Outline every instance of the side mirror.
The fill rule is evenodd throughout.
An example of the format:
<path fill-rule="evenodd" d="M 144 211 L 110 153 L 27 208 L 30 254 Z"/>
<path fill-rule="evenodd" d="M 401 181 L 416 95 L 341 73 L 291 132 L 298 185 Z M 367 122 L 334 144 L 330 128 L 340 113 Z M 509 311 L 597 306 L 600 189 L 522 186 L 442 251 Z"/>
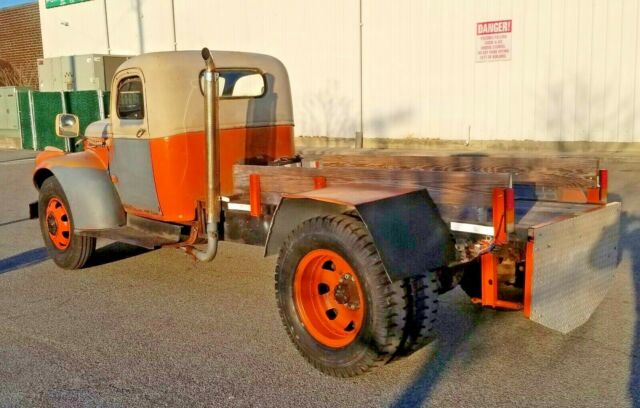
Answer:
<path fill-rule="evenodd" d="M 79 117 L 73 114 L 61 113 L 63 114 L 57 114 L 55 121 L 56 135 L 60 137 L 69 138 L 74 138 L 79 136 Z"/>

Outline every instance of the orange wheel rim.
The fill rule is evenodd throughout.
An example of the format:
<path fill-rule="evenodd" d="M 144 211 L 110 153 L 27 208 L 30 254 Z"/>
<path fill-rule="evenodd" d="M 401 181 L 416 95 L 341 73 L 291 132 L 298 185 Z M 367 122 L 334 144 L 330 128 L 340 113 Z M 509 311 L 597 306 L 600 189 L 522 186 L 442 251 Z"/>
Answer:
<path fill-rule="evenodd" d="M 50 199 L 46 209 L 46 216 L 45 220 L 48 231 L 49 238 L 56 248 L 63 251 L 67 249 L 69 245 L 71 237 L 71 225 L 68 213 L 62 201 L 55 197 Z"/>
<path fill-rule="evenodd" d="M 317 249 L 308 253 L 302 258 L 297 267 L 294 279 L 294 302 L 299 316 L 306 329 L 312 337 L 320 343 L 328 347 L 339 348 L 345 347 L 355 340 L 363 324 L 365 312 L 365 300 L 360 282 L 353 269 L 345 259 L 334 251 L 323 249 Z"/>

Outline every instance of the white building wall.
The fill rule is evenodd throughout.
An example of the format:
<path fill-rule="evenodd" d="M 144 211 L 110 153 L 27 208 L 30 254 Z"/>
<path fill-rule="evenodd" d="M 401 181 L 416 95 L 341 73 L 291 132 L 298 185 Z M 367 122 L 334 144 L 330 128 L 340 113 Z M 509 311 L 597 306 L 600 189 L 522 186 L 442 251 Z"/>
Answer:
<path fill-rule="evenodd" d="M 590 141 L 640 141 L 640 2 L 636 0 L 404 0 L 393 1 L 363 0 L 363 94 L 365 137 L 419 138 Z M 204 46 L 217 49 L 263 52 L 280 58 L 288 67 L 292 83 L 297 134 L 352 137 L 359 125 L 359 0 L 302 1 L 298 0 L 175 0 L 177 49 L 198 49 Z M 171 0 L 107 0 L 111 54 L 130 54 L 173 49 Z M 107 52 L 103 0 L 98 0 L 46 10 L 44 0 L 40 0 L 44 57 Z M 513 19 L 511 61 L 476 63 L 476 22 Z"/>

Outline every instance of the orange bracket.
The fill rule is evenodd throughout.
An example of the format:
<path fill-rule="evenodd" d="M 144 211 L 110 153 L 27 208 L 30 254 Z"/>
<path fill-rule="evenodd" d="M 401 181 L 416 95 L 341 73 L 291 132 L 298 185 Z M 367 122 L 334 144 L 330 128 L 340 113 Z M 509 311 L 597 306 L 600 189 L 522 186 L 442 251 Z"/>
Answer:
<path fill-rule="evenodd" d="M 600 168 L 599 173 L 600 200 L 602 203 L 606 203 L 608 198 L 608 170 L 606 169 L 601 169 Z"/>
<path fill-rule="evenodd" d="M 533 263 L 534 241 L 528 241 L 526 245 L 525 272 L 524 300 L 524 316 L 528 318 L 530 317 L 531 309 L 531 300 L 533 267 Z"/>
<path fill-rule="evenodd" d="M 498 275 L 496 257 L 490 253 L 486 253 L 481 256 L 481 278 L 482 282 L 481 287 L 481 298 L 472 298 L 472 302 L 487 307 L 498 308 L 512 310 L 520 310 L 524 306 L 520 303 L 502 300 L 499 299 L 498 294 Z"/>
<path fill-rule="evenodd" d="M 591 187 L 587 188 L 587 203 L 606 203 L 608 199 L 608 169 L 599 169 L 597 175 L 597 187 Z"/>
<path fill-rule="evenodd" d="M 507 242 L 507 237 L 505 225 L 505 205 L 504 207 L 505 199 L 505 194 L 504 189 L 494 188 L 493 191 L 493 202 L 492 209 L 493 217 L 494 237 L 494 241 L 496 245 L 498 245 Z"/>
<path fill-rule="evenodd" d="M 326 177 L 322 176 L 316 176 L 312 179 L 314 179 L 314 189 L 319 189 L 324 188 L 327 186 Z"/>
<path fill-rule="evenodd" d="M 249 190 L 250 212 L 251 216 L 258 217 L 262 215 L 261 195 L 260 176 L 257 174 L 251 174 L 249 177 Z"/>
<path fill-rule="evenodd" d="M 509 239 L 508 234 L 515 231 L 515 203 L 514 190 L 510 188 L 503 189 L 499 188 L 494 188 L 493 193 L 493 204 L 492 208 L 494 233 L 494 243 L 498 245 L 506 243 Z"/>

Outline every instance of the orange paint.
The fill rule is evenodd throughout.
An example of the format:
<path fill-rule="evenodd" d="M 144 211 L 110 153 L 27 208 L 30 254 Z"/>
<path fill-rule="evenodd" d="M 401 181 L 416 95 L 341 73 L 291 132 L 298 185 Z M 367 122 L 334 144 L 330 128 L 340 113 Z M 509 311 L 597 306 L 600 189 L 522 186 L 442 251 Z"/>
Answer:
<path fill-rule="evenodd" d="M 301 259 L 296 269 L 294 280 L 293 294 L 296 311 L 308 333 L 317 341 L 326 347 L 337 348 L 346 347 L 355 340 L 364 322 L 366 301 L 361 283 L 350 264 L 340 255 L 333 251 L 325 249 L 317 249 L 309 252 Z M 338 296 L 338 292 L 348 293 L 346 299 Z"/>
<path fill-rule="evenodd" d="M 51 241 L 58 250 L 65 251 L 68 247 L 71 240 L 71 221 L 66 209 L 61 200 L 56 197 L 50 199 L 46 209 L 45 220 L 48 227 L 48 234 Z"/>
<path fill-rule="evenodd" d="M 61 156 L 64 156 L 65 153 L 62 151 L 43 151 L 38 154 L 37 155 L 35 159 L 35 169 L 41 168 L 47 166 L 43 166 L 43 163 L 49 159 Z"/>
<path fill-rule="evenodd" d="M 321 189 L 327 187 L 326 177 L 322 176 L 315 176 L 314 179 L 314 189 Z"/>
<path fill-rule="evenodd" d="M 188 222 L 194 220 L 197 201 L 205 201 L 206 186 L 205 161 L 206 163 L 204 131 L 179 134 L 168 137 L 150 139 L 151 156 L 156 188 L 162 214 L 161 220 L 175 222 Z M 262 163 L 294 154 L 293 126 L 274 126 L 270 127 L 230 129 L 220 130 L 220 183 L 222 196 L 230 196 L 234 193 L 233 178 L 233 165 L 240 162 Z"/>
<path fill-rule="evenodd" d="M 490 253 L 486 253 L 481 256 L 481 274 L 482 284 L 481 288 L 482 298 L 482 306 L 488 306 L 495 307 L 496 302 L 498 299 L 498 278 L 496 261 L 494 255 Z"/>
<path fill-rule="evenodd" d="M 523 307 L 522 303 L 503 300 L 499 299 L 499 294 L 498 267 L 496 257 L 490 253 L 486 253 L 481 256 L 481 298 L 471 298 L 472 302 L 476 304 L 480 304 L 485 307 L 510 310 L 519 310 Z"/>
<path fill-rule="evenodd" d="M 505 191 L 505 228 L 507 233 L 511 233 L 515 232 L 515 196 L 513 188 L 507 188 L 503 191 Z"/>
<path fill-rule="evenodd" d="M 262 215 L 261 195 L 260 180 L 260 176 L 256 174 L 251 174 L 249 177 L 250 209 L 250 213 L 252 217 L 257 217 Z"/>
<path fill-rule="evenodd" d="M 587 203 L 592 203 L 590 204 L 599 203 L 600 201 L 600 188 L 596 187 L 590 187 L 588 188 L 587 189 Z"/>
<path fill-rule="evenodd" d="M 109 164 L 110 153 L 109 152 L 112 147 L 112 138 L 108 138 L 104 141 L 104 145 L 100 144 L 89 144 L 87 139 L 84 142 L 84 147 L 85 151 L 91 152 L 95 154 L 103 164 L 104 168 L 108 168 Z"/>
<path fill-rule="evenodd" d="M 600 200 L 602 203 L 606 203 L 608 199 L 608 170 L 604 169 L 600 169 L 598 174 L 599 178 L 600 196 Z"/>
<path fill-rule="evenodd" d="M 570 187 L 560 187 L 557 189 L 558 193 L 558 201 L 577 203 L 587 203 L 588 197 L 584 190 L 580 188 Z"/>
<path fill-rule="evenodd" d="M 524 300 L 524 316 L 528 318 L 530 317 L 531 309 L 532 277 L 533 273 L 533 266 L 534 258 L 533 260 L 534 241 L 528 241 L 526 245 L 525 272 Z"/>
<path fill-rule="evenodd" d="M 50 169 L 54 167 L 81 168 L 90 168 L 102 170 L 106 170 L 107 166 L 95 152 L 91 150 L 81 152 L 68 154 L 60 151 L 44 151 L 38 154 L 36 158 L 36 164 L 33 171 L 34 179 L 39 170 L 46 169 Z"/>
<path fill-rule="evenodd" d="M 493 216 L 494 238 L 495 243 L 498 245 L 502 244 L 508 241 L 506 230 L 505 217 L 505 189 L 494 188 L 493 193 L 493 201 L 492 210 Z"/>

